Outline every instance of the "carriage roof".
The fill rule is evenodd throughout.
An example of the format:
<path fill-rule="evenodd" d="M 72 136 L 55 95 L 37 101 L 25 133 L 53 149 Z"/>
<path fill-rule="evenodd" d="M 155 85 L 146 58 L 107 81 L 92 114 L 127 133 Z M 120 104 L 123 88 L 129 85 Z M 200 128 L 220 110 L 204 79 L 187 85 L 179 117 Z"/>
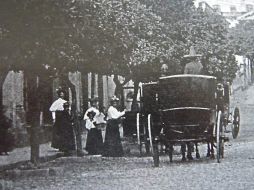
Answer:
<path fill-rule="evenodd" d="M 179 75 L 172 75 L 158 78 L 161 79 L 159 80 L 174 78 L 178 78 L 185 77 L 183 78 L 187 77 L 196 78 L 213 79 L 216 80 L 216 77 L 207 75 L 203 75 L 189 74 L 181 74 Z"/>

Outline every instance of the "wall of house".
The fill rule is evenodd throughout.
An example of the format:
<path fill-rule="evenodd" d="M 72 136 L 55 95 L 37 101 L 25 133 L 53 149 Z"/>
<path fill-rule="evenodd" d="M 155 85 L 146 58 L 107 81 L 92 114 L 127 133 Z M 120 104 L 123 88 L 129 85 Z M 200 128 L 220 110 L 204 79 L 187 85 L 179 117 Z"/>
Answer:
<path fill-rule="evenodd" d="M 25 120 L 24 113 L 24 92 L 23 94 L 24 85 L 23 81 L 24 79 L 23 72 L 19 72 L 19 73 L 11 71 L 10 71 L 7 76 L 4 82 L 3 87 L 3 105 L 6 106 L 7 112 L 6 110 L 6 114 L 13 122 L 13 128 L 20 127 L 24 124 Z"/>

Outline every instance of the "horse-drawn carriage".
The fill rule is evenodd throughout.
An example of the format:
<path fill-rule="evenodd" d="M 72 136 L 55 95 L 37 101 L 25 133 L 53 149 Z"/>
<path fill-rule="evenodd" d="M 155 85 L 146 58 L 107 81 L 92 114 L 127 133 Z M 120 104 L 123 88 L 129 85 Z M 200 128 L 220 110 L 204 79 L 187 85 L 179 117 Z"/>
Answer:
<path fill-rule="evenodd" d="M 236 138 L 239 130 L 240 116 L 238 107 L 236 107 L 232 115 L 230 108 L 229 95 L 229 85 L 222 85 L 217 83 L 216 77 L 203 75 L 195 75 L 186 74 L 182 75 L 175 75 L 162 77 L 156 82 L 142 84 L 140 91 L 140 111 L 137 113 L 127 113 L 125 124 L 125 129 L 130 134 L 136 134 L 137 140 L 141 154 L 144 144 L 147 152 L 151 151 L 154 161 L 154 166 L 159 166 L 159 144 L 165 146 L 169 155 L 170 161 L 172 161 L 173 146 L 177 144 L 192 143 L 207 143 L 211 145 L 211 154 L 213 155 L 214 146 L 216 149 L 216 156 L 218 163 L 224 154 L 224 143 L 229 138 L 224 134 L 228 131 L 227 127 L 229 123 L 232 123 L 232 133 L 234 138 Z"/>

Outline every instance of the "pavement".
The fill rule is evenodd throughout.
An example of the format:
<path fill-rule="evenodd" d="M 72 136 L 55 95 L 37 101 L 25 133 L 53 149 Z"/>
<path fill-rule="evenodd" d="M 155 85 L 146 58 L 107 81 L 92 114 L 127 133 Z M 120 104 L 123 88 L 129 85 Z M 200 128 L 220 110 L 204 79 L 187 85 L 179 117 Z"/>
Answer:
<path fill-rule="evenodd" d="M 28 147 L 19 148 L 15 148 L 13 151 L 9 152 L 9 155 L 0 155 L 0 171 L 17 168 L 21 165 L 23 165 L 29 162 L 30 160 L 31 151 L 30 146 L 26 146 Z M 63 156 L 63 153 L 59 152 L 58 150 L 51 147 L 51 143 L 49 141 L 48 143 L 42 144 L 40 146 L 40 160 L 41 162 L 45 162 L 56 159 L 57 158 Z M 85 130 L 82 135 L 82 146 L 84 149 L 86 142 L 87 134 Z M 105 130 L 102 130 L 103 141 L 105 138 Z M 123 136 L 123 131 L 121 127 L 120 130 L 121 136 Z M 85 149 L 83 151 L 86 153 Z"/>
<path fill-rule="evenodd" d="M 13 151 L 9 152 L 9 155 L 1 155 L 0 158 L 0 171 L 17 167 L 30 161 L 30 154 L 31 150 L 30 147 L 24 147 L 22 148 L 15 148 Z M 40 160 L 43 162 L 57 158 L 62 153 L 58 154 L 60 153 L 55 149 L 51 147 L 51 143 L 47 143 L 45 144 L 41 144 L 40 147 Z"/>

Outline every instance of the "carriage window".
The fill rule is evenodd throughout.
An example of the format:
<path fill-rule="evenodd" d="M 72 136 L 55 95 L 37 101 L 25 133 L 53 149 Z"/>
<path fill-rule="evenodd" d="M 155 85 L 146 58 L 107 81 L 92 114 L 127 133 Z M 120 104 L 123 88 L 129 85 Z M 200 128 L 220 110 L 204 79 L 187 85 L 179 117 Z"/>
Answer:
<path fill-rule="evenodd" d="M 162 107 L 162 109 L 167 109 L 181 107 L 197 107 L 210 108 L 214 106 L 215 97 L 214 96 L 215 89 L 215 85 L 214 81 L 210 81 L 212 80 L 207 78 L 191 77 L 183 77 L 177 78 L 169 78 L 165 80 L 164 79 L 160 81 L 160 90 L 159 92 L 160 104 Z"/>

